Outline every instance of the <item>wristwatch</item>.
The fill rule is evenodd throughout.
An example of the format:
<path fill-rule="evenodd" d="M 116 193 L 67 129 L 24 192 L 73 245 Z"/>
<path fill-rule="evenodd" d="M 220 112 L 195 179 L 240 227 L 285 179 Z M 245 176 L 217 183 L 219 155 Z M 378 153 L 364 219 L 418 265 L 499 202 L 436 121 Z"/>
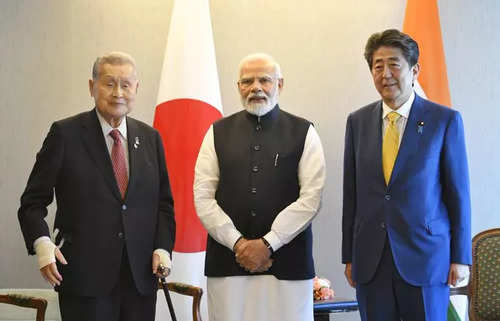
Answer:
<path fill-rule="evenodd" d="M 263 237 L 261 237 L 261 239 L 266 247 L 270 250 L 271 254 L 271 256 L 274 252 L 273 248 L 272 247 L 268 241 Z"/>

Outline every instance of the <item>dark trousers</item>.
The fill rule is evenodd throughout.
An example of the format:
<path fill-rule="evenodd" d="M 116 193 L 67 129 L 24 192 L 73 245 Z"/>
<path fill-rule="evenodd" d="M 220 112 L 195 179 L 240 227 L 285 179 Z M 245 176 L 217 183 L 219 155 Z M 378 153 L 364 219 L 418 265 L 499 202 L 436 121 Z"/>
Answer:
<path fill-rule="evenodd" d="M 369 282 L 364 284 L 357 284 L 356 291 L 360 314 L 362 321 L 446 321 L 449 298 L 449 288 L 446 284 L 426 287 L 414 286 L 406 282 L 399 273 L 395 265 L 390 245 L 388 239 L 386 239 L 383 255 L 373 279 Z"/>
<path fill-rule="evenodd" d="M 125 249 L 122 259 L 120 276 L 119 281 L 110 294 L 108 295 L 96 297 L 86 297 L 63 293 L 59 293 L 59 301 L 61 316 L 63 321 L 154 321 L 155 317 L 156 303 L 156 292 L 148 296 L 143 296 L 139 294 L 134 283 Z"/>

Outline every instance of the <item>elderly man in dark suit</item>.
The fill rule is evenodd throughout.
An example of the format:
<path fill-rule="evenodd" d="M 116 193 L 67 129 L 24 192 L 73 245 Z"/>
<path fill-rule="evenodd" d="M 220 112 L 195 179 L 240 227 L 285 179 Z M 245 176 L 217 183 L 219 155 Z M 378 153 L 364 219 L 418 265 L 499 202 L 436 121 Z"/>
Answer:
<path fill-rule="evenodd" d="M 346 264 L 345 274 L 350 284 L 355 286 L 362 320 L 406 321 L 445 320 L 449 297 L 449 284 L 454 284 L 467 275 L 471 257 L 470 204 L 468 169 L 462 120 L 458 111 L 436 104 L 415 94 L 413 88 L 420 69 L 418 62 L 419 52 L 417 43 L 407 35 L 393 29 L 371 35 L 366 45 L 365 54 L 376 88 L 382 99 L 351 113 L 348 118 L 345 141 L 342 261 Z"/>
<path fill-rule="evenodd" d="M 41 275 L 58 290 L 62 319 L 66 321 L 133 321 L 154 320 L 157 283 L 155 275 L 160 264 L 170 267 L 170 254 L 175 240 L 175 225 L 172 200 L 162 143 L 159 134 L 148 125 L 127 116 L 133 106 L 138 87 L 135 61 L 129 54 L 113 52 L 97 58 L 89 84 L 90 93 L 95 101 L 95 108 L 66 119 L 54 122 L 36 158 L 35 164 L 22 197 L 18 215 L 29 254 L 37 254 Z M 58 232 L 55 241 L 51 240 L 48 226 L 44 219 L 47 214 L 47 208 L 56 193 L 57 210 L 54 227 Z"/>

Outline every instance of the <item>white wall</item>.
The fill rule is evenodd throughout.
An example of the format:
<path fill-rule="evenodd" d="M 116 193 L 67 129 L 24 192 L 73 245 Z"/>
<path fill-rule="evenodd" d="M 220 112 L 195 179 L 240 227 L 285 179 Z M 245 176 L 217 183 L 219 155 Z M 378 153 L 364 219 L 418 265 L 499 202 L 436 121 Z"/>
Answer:
<path fill-rule="evenodd" d="M 113 49 L 130 52 L 137 60 L 141 82 L 137 106 L 131 116 L 152 123 L 161 66 L 173 1 L 102 0 L 40 1 L 2 0 L 0 4 L 0 204 L 0 287 L 42 287 L 34 259 L 26 255 L 16 215 L 19 199 L 38 151 L 52 121 L 89 109 L 92 103 L 88 93 L 87 83 L 92 63 L 96 56 Z M 364 44 L 370 34 L 391 27 L 401 28 L 404 14 L 405 0 L 318 0 L 313 2 L 282 0 L 269 1 L 263 0 L 212 0 L 211 11 L 224 111 L 228 115 L 241 109 L 235 85 L 238 61 L 249 52 L 263 51 L 274 55 L 282 65 L 286 83 L 280 102 L 284 109 L 309 119 L 315 123 L 323 142 L 327 158 L 328 176 L 322 209 L 314 224 L 315 240 L 314 248 L 318 274 L 329 278 L 339 296 L 353 297 L 354 293 L 344 281 L 340 252 L 343 136 L 346 116 L 350 112 L 378 98 L 363 58 Z M 500 216 L 497 205 L 500 194 L 500 152 L 498 148 L 500 112 L 496 106 L 500 98 L 500 46 L 500 3 L 495 0 L 468 1 L 462 0 L 439 0 L 439 4 L 453 106 L 462 112 L 466 129 L 472 185 L 473 234 L 487 228 L 500 226 Z"/>
<path fill-rule="evenodd" d="M 494 227 L 500 227 L 500 170 L 496 164 L 500 164 L 500 108 L 498 108 L 500 100 L 500 2 L 493 0 L 471 2 L 464 0 L 440 0 L 441 22 L 443 26 L 443 36 L 447 62 L 451 96 L 454 107 L 459 110 L 464 118 L 470 167 L 472 204 L 472 229 L 473 235 L 483 230 Z"/>

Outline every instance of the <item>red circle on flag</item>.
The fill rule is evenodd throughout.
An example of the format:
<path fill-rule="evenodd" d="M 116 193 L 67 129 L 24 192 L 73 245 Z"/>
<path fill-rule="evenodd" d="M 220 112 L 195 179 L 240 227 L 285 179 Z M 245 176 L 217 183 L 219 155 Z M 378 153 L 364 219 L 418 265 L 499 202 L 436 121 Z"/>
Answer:
<path fill-rule="evenodd" d="M 202 225 L 195 211 L 193 195 L 194 169 L 201 144 L 206 132 L 211 124 L 222 116 L 219 110 L 205 102 L 193 99 L 176 99 L 157 105 L 155 113 L 154 126 L 160 133 L 164 146 L 166 160 L 170 183 L 174 200 L 174 207 L 176 223 L 176 238 L 174 251 L 187 253 L 205 251 L 206 247 L 207 232 Z"/>

